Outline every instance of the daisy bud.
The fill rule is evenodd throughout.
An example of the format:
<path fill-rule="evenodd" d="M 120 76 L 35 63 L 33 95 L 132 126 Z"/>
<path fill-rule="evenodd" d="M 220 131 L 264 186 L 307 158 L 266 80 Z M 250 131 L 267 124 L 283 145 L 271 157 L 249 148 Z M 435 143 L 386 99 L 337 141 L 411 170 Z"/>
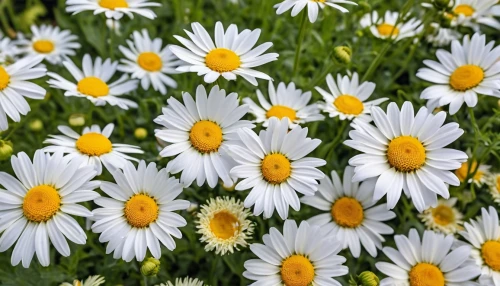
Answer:
<path fill-rule="evenodd" d="M 140 128 L 136 128 L 134 132 L 134 137 L 139 140 L 144 140 L 148 135 L 148 133 L 146 129 L 141 127 Z"/>
<path fill-rule="evenodd" d="M 79 127 L 85 125 L 85 118 L 83 114 L 72 114 L 69 118 L 68 123 L 69 121 L 70 126 L 77 127 Z"/>
<path fill-rule="evenodd" d="M 145 260 L 142 263 L 140 271 L 141 271 L 142 275 L 149 277 L 152 276 L 156 276 L 158 273 L 160 269 L 160 262 L 159 260 L 152 257 L 150 257 Z"/>
<path fill-rule="evenodd" d="M 13 152 L 13 147 L 11 142 L 9 141 L 0 140 L 0 161 L 4 161 L 9 159 L 11 156 Z"/>
<path fill-rule="evenodd" d="M 450 2 L 450 0 L 434 0 L 433 3 L 435 8 L 439 10 L 448 8 L 448 6 Z"/>
<path fill-rule="evenodd" d="M 358 276 L 359 282 L 361 286 L 377 286 L 381 283 L 379 283 L 379 279 L 373 272 L 369 271 L 364 271 Z"/>
<path fill-rule="evenodd" d="M 334 59 L 338 61 L 343 64 L 347 64 L 351 62 L 352 51 L 349 47 L 345 46 L 339 46 L 334 48 L 334 52 L 333 55 Z"/>
<path fill-rule="evenodd" d="M 34 119 L 29 123 L 29 127 L 31 131 L 37 132 L 42 130 L 44 126 L 43 127 L 43 122 L 39 119 Z"/>

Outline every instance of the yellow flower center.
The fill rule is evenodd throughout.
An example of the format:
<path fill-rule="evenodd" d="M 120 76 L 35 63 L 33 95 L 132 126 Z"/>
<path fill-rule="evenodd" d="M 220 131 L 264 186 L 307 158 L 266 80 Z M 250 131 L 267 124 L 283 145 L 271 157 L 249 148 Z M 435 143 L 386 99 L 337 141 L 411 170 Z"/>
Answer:
<path fill-rule="evenodd" d="M 129 7 L 127 1 L 125 0 L 101 0 L 100 2 L 99 0 L 99 5 L 104 8 L 111 9 L 109 10 L 113 10 L 116 8 L 127 8 Z"/>
<path fill-rule="evenodd" d="M 488 241 L 483 244 L 481 252 L 482 252 L 482 257 L 487 265 L 492 269 L 495 271 L 500 271 L 500 242 L 498 241 Z"/>
<path fill-rule="evenodd" d="M 222 143 L 223 139 L 222 129 L 216 124 L 210 121 L 203 120 L 194 124 L 191 130 L 189 135 L 190 141 L 193 147 L 200 152 L 203 153 L 217 152 L 219 147 Z"/>
<path fill-rule="evenodd" d="M 22 207 L 24 215 L 29 221 L 36 222 L 45 222 L 52 218 L 59 210 L 61 205 L 61 199 L 56 189 L 51 186 L 45 185 L 39 185 L 29 190 L 25 196 Z"/>
<path fill-rule="evenodd" d="M 240 67 L 241 63 L 240 57 L 236 53 L 231 50 L 223 48 L 218 48 L 213 50 L 208 53 L 205 59 L 207 67 L 214 71 L 221 73 L 226 72 L 230 72 Z"/>
<path fill-rule="evenodd" d="M 325 3 L 326 0 L 309 0 L 312 2 L 316 2 Z"/>
<path fill-rule="evenodd" d="M 426 263 L 419 263 L 411 269 L 409 274 L 410 286 L 445 286 L 445 281 L 444 276 L 442 272 L 439 268 L 434 265 Z"/>
<path fill-rule="evenodd" d="M 112 151 L 112 143 L 108 138 L 103 135 L 98 133 L 91 132 L 83 135 L 76 141 L 76 147 L 80 152 L 89 156 L 100 156 L 108 153 Z"/>
<path fill-rule="evenodd" d="M 384 23 L 377 26 L 377 29 L 380 35 L 389 37 L 391 34 L 391 32 L 393 36 L 397 36 L 399 33 L 399 29 L 393 25 L 385 23 Z"/>
<path fill-rule="evenodd" d="M 469 168 L 469 163 L 467 162 L 463 162 L 465 163 L 462 163 L 461 167 L 455 171 L 456 176 L 458 177 L 461 182 L 464 182 L 468 174 Z M 483 177 L 485 172 L 478 170 L 474 176 L 473 180 L 476 181 L 480 181 Z M 477 166 L 477 162 L 473 160 L 470 170 L 471 173 L 475 170 Z"/>
<path fill-rule="evenodd" d="M 140 54 L 137 61 L 140 67 L 147 71 L 148 71 L 152 72 L 161 70 L 163 63 L 162 64 L 162 59 L 156 53 L 150 52 L 145 52 Z"/>
<path fill-rule="evenodd" d="M 100 97 L 108 95 L 109 91 L 109 86 L 103 81 L 99 78 L 91 76 L 92 77 L 86 77 L 80 80 L 77 85 L 77 90 L 83 94 L 88 95 L 94 97 Z"/>
<path fill-rule="evenodd" d="M 336 98 L 333 104 L 338 110 L 339 111 L 344 114 L 354 115 L 358 115 L 362 113 L 364 109 L 364 106 L 361 100 L 360 101 L 357 97 L 350 95 L 340 95 L 340 96 Z"/>
<path fill-rule="evenodd" d="M 274 105 L 276 106 L 272 106 L 266 113 L 266 118 L 276 117 L 281 120 L 282 118 L 286 117 L 291 121 L 293 121 L 297 119 L 296 115 L 296 111 L 289 107 L 280 105 Z"/>
<path fill-rule="evenodd" d="M 284 260 L 281 267 L 281 278 L 284 285 L 289 286 L 309 286 L 314 279 L 315 273 L 314 268 L 312 264 L 309 259 L 301 255 L 292 255 Z"/>
<path fill-rule="evenodd" d="M 454 222 L 455 220 L 455 216 L 452 208 L 446 205 L 438 205 L 437 207 L 432 209 L 432 216 L 434 220 L 435 223 L 440 225 L 442 226 L 446 226 Z"/>
<path fill-rule="evenodd" d="M 8 85 L 10 81 L 10 76 L 2 66 L 0 66 L 0 91 L 6 88 Z"/>
<path fill-rule="evenodd" d="M 284 155 L 277 153 L 274 154 L 270 154 L 265 156 L 265 157 L 262 161 L 261 167 L 262 175 L 266 181 L 272 184 L 279 184 L 283 182 L 288 179 L 291 174 L 291 163 Z"/>
<path fill-rule="evenodd" d="M 339 226 L 351 228 L 355 228 L 361 224 L 364 218 L 364 213 L 363 208 L 359 201 L 353 198 L 347 197 L 342 197 L 334 202 L 331 209 L 331 214 L 333 219 Z"/>
<path fill-rule="evenodd" d="M 216 213 L 210 221 L 210 228 L 213 234 L 217 237 L 221 239 L 228 239 L 232 237 L 236 234 L 239 229 L 240 225 L 239 220 L 232 214 L 226 211 L 221 211 Z"/>
<path fill-rule="evenodd" d="M 500 193 L 500 175 L 497 175 L 496 178 L 496 191 Z"/>
<path fill-rule="evenodd" d="M 52 52 L 54 49 L 54 45 L 52 41 L 46 40 L 38 40 L 33 43 L 33 49 L 39 53 L 40 53 L 46 54 Z"/>
<path fill-rule="evenodd" d="M 158 218 L 159 210 L 158 205 L 154 199 L 147 195 L 143 194 L 137 194 L 128 200 L 125 204 L 124 214 L 127 221 L 131 226 L 138 228 L 142 228 L 147 227 Z"/>
<path fill-rule="evenodd" d="M 469 5 L 465 4 L 460 4 L 462 5 L 458 5 L 454 10 L 455 13 L 458 14 L 460 14 L 469 17 L 473 15 L 475 11 L 474 8 Z"/>
<path fill-rule="evenodd" d="M 454 90 L 461 91 L 465 91 L 475 87 L 479 85 L 483 81 L 484 77 L 484 71 L 480 67 L 473 65 L 466 65 L 458 67 L 451 75 L 449 84 Z"/>
<path fill-rule="evenodd" d="M 426 158 L 426 153 L 425 149 L 420 141 L 410 136 L 401 136 L 392 140 L 389 144 L 387 151 L 388 163 L 398 171 L 403 172 L 411 172 L 417 170 L 424 165 Z"/>

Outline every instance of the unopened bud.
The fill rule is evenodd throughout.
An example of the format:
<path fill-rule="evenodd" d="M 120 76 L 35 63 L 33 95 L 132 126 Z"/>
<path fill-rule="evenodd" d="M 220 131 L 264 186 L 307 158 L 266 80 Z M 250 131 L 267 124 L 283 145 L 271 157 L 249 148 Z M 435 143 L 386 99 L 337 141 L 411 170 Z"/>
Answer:
<path fill-rule="evenodd" d="M 39 119 L 34 119 L 29 123 L 29 127 L 31 131 L 37 132 L 42 130 L 43 128 L 43 122 Z"/>
<path fill-rule="evenodd" d="M 358 276 L 359 282 L 361 286 L 378 286 L 380 282 L 379 278 L 372 272 L 370 271 L 364 271 Z"/>
<path fill-rule="evenodd" d="M 85 125 L 85 116 L 82 114 L 72 114 L 69 118 L 69 122 L 70 126 L 77 127 L 79 127 Z"/>
<path fill-rule="evenodd" d="M 3 161 L 8 160 L 11 156 L 13 152 L 13 146 L 11 142 L 9 141 L 0 140 L 0 161 Z"/>
<path fill-rule="evenodd" d="M 434 0 L 433 3 L 435 8 L 439 10 L 445 9 L 448 8 L 450 1 L 451 0 Z"/>
<path fill-rule="evenodd" d="M 340 62 L 340 63 L 347 64 L 351 62 L 352 51 L 349 47 L 345 46 L 337 46 L 339 47 L 335 47 L 334 50 L 333 56 L 336 60 Z"/>
<path fill-rule="evenodd" d="M 139 140 L 144 140 L 148 135 L 148 133 L 146 129 L 141 127 L 135 129 L 134 134 L 135 138 Z"/>
<path fill-rule="evenodd" d="M 142 275 L 149 277 L 152 276 L 156 276 L 158 273 L 160 269 L 160 262 L 159 260 L 152 257 L 150 257 L 145 260 L 142 263 L 140 270 Z"/>

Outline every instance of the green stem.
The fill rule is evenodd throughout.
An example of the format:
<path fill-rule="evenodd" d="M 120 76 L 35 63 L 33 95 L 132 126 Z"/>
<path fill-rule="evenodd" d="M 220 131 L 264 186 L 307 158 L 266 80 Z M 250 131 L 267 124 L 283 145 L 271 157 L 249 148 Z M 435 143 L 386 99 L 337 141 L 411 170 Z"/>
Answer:
<path fill-rule="evenodd" d="M 113 62 L 114 60 L 114 42 L 115 24 L 115 20 L 113 20 L 112 23 L 112 25 L 109 30 L 110 34 L 109 52 L 109 59 L 110 57 Z"/>
<path fill-rule="evenodd" d="M 212 263 L 209 276 L 209 280 L 212 284 L 213 285 L 218 285 L 217 281 L 217 277 L 215 274 L 220 257 L 219 255 L 216 255 Z"/>
<path fill-rule="evenodd" d="M 309 90 L 313 88 L 322 80 L 324 80 L 327 75 L 332 71 L 335 66 L 336 62 L 335 62 L 332 60 L 323 72 L 318 77 L 313 80 L 307 88 L 307 90 Z"/>
<path fill-rule="evenodd" d="M 307 14 L 303 11 L 302 14 L 301 24 L 297 41 L 297 45 L 295 55 L 292 77 L 295 77 L 297 71 L 300 58 L 302 44 L 305 36 L 305 29 L 307 22 Z"/>

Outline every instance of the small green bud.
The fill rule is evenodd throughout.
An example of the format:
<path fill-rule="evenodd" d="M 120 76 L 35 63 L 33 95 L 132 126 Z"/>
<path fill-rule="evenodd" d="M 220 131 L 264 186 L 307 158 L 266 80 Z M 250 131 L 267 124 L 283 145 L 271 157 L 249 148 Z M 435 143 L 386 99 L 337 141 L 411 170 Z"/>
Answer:
<path fill-rule="evenodd" d="M 333 57 L 339 62 L 345 64 L 347 64 L 351 62 L 352 51 L 349 47 L 345 46 L 337 46 L 339 47 L 335 47 L 334 50 Z"/>
<path fill-rule="evenodd" d="M 380 281 L 379 279 L 373 272 L 369 271 L 364 271 L 358 276 L 359 282 L 361 286 L 378 286 Z"/>
<path fill-rule="evenodd" d="M 142 263 L 140 270 L 142 275 L 149 277 L 152 276 L 156 276 L 158 273 L 160 269 L 160 262 L 159 260 L 152 257 L 150 257 L 145 260 Z"/>
<path fill-rule="evenodd" d="M 29 123 L 29 127 L 31 131 L 37 132 L 42 130 L 44 126 L 43 127 L 43 122 L 39 119 L 34 119 Z"/>
<path fill-rule="evenodd" d="M 433 3 L 435 8 L 439 10 L 445 9 L 448 8 L 450 1 L 451 0 L 434 0 Z"/>
<path fill-rule="evenodd" d="M 144 128 L 140 127 L 135 129 L 134 134 L 135 138 L 139 140 L 144 140 L 148 135 L 148 131 Z"/>
<path fill-rule="evenodd" d="M 11 156 L 13 152 L 13 146 L 11 142 L 9 141 L 0 140 L 0 161 L 3 161 L 8 160 Z"/>
<path fill-rule="evenodd" d="M 72 114 L 69 118 L 68 123 L 69 121 L 70 126 L 77 127 L 79 127 L 85 125 L 85 116 L 82 114 Z"/>

